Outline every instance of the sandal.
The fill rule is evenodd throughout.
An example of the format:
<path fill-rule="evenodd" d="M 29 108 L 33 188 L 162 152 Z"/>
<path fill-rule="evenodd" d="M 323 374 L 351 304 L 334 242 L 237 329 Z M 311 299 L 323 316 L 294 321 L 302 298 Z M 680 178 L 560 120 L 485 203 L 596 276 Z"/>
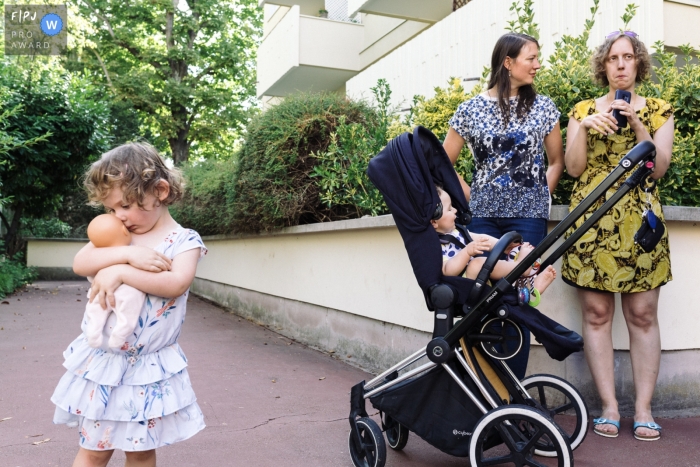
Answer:
<path fill-rule="evenodd" d="M 634 437 L 638 440 L 645 441 L 655 441 L 660 439 L 662 427 L 654 422 L 648 422 L 644 423 L 640 422 L 634 422 L 633 429 L 633 433 Z M 637 434 L 637 428 L 646 428 L 658 431 L 658 435 L 648 435 L 646 436 Z"/>
<path fill-rule="evenodd" d="M 602 417 L 600 418 L 593 419 L 593 432 L 601 436 L 611 438 L 615 438 L 619 436 L 620 423 L 619 421 L 611 420 Z M 596 427 L 600 425 L 605 425 L 607 424 L 612 425 L 616 427 L 617 431 L 613 433 L 599 430 Z"/>

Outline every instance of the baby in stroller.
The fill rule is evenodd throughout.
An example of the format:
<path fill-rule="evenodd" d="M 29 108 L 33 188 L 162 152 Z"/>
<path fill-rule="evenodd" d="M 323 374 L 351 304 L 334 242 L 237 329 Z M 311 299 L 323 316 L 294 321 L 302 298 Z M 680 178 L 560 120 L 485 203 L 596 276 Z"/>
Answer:
<path fill-rule="evenodd" d="M 441 202 L 442 210 L 437 210 L 431 224 L 440 237 L 443 259 L 442 273 L 446 276 L 461 276 L 471 279 L 476 279 L 486 260 L 486 256 L 480 256 L 485 252 L 490 251 L 496 244 L 498 239 L 489 235 L 475 233 L 456 225 L 457 210 L 453 207 L 450 195 L 440 187 L 436 186 Z M 512 260 L 498 260 L 488 277 L 493 280 L 501 279 L 510 273 L 535 247 L 527 243 L 520 245 L 518 255 Z M 533 297 L 539 297 L 556 278 L 556 270 L 550 265 L 538 273 L 537 266 L 532 266 L 522 277 L 534 277 L 533 284 Z M 518 245 L 514 245 L 509 250 L 514 250 Z"/>

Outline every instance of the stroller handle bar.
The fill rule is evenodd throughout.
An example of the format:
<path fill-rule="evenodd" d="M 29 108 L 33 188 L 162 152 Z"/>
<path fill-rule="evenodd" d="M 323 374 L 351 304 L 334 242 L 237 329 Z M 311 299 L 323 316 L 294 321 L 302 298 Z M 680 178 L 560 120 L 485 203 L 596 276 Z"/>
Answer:
<path fill-rule="evenodd" d="M 488 309 L 498 303 L 497 299 L 504 295 L 515 281 L 565 233 L 602 196 L 626 173 L 638 167 L 635 171 L 609 199 L 586 220 L 582 227 L 576 229 L 566 241 L 541 263 L 541 270 L 555 262 L 565 251 L 585 234 L 589 228 L 611 209 L 619 200 L 651 174 L 654 170 L 656 153 L 654 144 L 648 141 L 643 141 L 631 149 L 615 168 L 577 207 L 572 210 L 528 256 L 505 277 L 497 282 L 489 293 L 470 309 L 460 321 L 442 337 L 435 337 L 428 345 L 428 358 L 437 363 L 442 363 L 450 358 L 451 350 Z M 509 233 L 501 239 L 505 244 L 496 246 L 504 249 L 513 240 Z M 433 353 L 431 350 L 436 348 L 441 349 Z"/>
<path fill-rule="evenodd" d="M 501 257 L 509 245 L 522 242 L 522 236 L 516 232 L 509 232 L 502 236 L 497 242 L 485 261 L 475 281 L 475 283 L 469 295 L 468 303 L 476 303 L 482 291 L 482 289 L 488 280 L 491 273 L 497 262 Z"/>

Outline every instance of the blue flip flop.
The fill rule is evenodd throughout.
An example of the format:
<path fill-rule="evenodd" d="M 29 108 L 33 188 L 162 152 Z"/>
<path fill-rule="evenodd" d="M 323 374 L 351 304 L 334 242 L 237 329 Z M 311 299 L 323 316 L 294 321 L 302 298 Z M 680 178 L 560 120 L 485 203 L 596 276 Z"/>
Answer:
<path fill-rule="evenodd" d="M 634 422 L 633 429 L 633 434 L 636 439 L 643 441 L 655 441 L 660 439 L 661 435 L 662 427 L 654 422 L 648 422 L 644 423 L 640 422 Z M 641 427 L 659 431 L 659 435 L 654 435 L 648 436 L 638 435 L 636 430 Z"/>
<path fill-rule="evenodd" d="M 618 421 L 612 420 L 600 417 L 602 418 L 597 418 L 593 419 L 593 432 L 601 436 L 611 438 L 615 438 L 619 436 L 620 422 Z M 599 430 L 596 427 L 600 425 L 604 425 L 609 424 L 614 426 L 617 428 L 617 432 L 611 433 Z"/>

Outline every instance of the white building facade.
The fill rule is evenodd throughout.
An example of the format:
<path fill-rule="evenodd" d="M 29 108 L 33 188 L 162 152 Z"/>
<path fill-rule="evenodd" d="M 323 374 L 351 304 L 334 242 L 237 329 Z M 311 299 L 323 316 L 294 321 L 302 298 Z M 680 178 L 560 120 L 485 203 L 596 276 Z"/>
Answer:
<path fill-rule="evenodd" d="M 370 89 L 381 79 L 386 79 L 392 90 L 393 105 L 406 107 L 415 95 L 431 96 L 437 86 L 445 86 L 450 77 L 462 78 L 468 88 L 489 64 L 493 45 L 516 15 L 510 9 L 514 0 L 260 0 L 265 9 L 264 37 L 258 53 L 258 96 L 265 101 L 297 91 L 336 91 L 354 98 L 370 97 Z M 638 10 L 629 25 L 649 47 L 659 40 L 668 47 L 675 48 L 686 43 L 700 48 L 700 0 L 637 0 Z M 542 57 L 546 59 L 553 51 L 555 42 L 565 35 L 579 35 L 583 30 L 585 21 L 591 18 L 592 0 L 535 0 L 533 7 L 540 34 Z M 606 34 L 624 26 L 621 17 L 629 0 L 601 0 L 589 41 L 591 47 L 600 43 Z M 328 19 L 319 17 L 319 10 L 328 10 Z"/>

